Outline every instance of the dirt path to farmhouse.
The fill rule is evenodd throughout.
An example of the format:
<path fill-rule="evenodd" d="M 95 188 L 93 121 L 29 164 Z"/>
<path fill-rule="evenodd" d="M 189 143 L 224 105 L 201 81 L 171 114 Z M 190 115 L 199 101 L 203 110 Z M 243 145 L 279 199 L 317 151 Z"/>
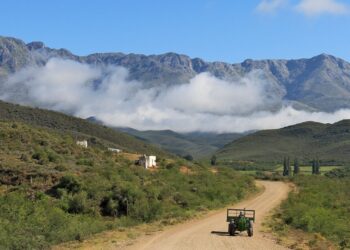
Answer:
<path fill-rule="evenodd" d="M 136 243 L 123 249 L 134 250 L 190 250 L 203 250 L 208 249 L 212 250 L 235 249 L 270 249 L 286 249 L 278 245 L 272 240 L 266 237 L 260 232 L 262 220 L 268 215 L 269 211 L 279 205 L 282 200 L 286 198 L 290 189 L 287 183 L 277 182 L 259 181 L 258 184 L 264 186 L 265 190 L 258 196 L 235 205 L 235 208 L 256 209 L 256 222 L 254 226 L 254 236 L 251 238 L 244 232 L 234 237 L 228 236 L 227 232 L 226 213 L 226 209 L 216 213 L 206 218 L 197 221 L 193 221 L 171 227 L 162 232 L 157 233 L 151 236 L 147 236 L 139 239 Z"/>
<path fill-rule="evenodd" d="M 254 237 L 248 237 L 246 231 L 233 237 L 227 235 L 226 209 L 210 212 L 205 216 L 198 219 L 194 219 L 184 223 L 172 226 L 165 227 L 163 231 L 159 231 L 158 225 L 144 225 L 139 227 L 127 229 L 123 232 L 115 231 L 115 230 L 98 234 L 80 243 L 76 242 L 66 243 L 52 248 L 55 250 L 69 249 L 94 250 L 113 250 L 111 249 L 122 250 L 204 250 L 247 249 L 251 250 L 255 249 L 264 250 L 285 249 L 264 234 L 260 232 L 262 222 L 271 210 L 280 204 L 282 200 L 286 198 L 291 189 L 288 184 L 281 182 L 257 181 L 258 185 L 263 187 L 265 190 L 258 195 L 232 206 L 236 208 L 256 209 L 256 222 L 254 226 Z M 128 236 L 134 232 L 145 232 L 149 232 L 133 239 Z"/>

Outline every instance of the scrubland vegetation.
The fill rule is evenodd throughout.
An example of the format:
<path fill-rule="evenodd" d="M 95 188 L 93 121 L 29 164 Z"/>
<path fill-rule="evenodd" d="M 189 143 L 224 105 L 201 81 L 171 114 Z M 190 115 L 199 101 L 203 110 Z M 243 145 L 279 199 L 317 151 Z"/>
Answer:
<path fill-rule="evenodd" d="M 175 219 L 179 220 L 189 218 L 197 212 L 220 207 L 239 200 L 255 189 L 252 177 L 242 176 L 228 168 L 222 168 L 217 172 L 210 171 L 210 168 L 174 158 L 170 159 L 161 156 L 158 162 L 159 168 L 151 171 L 135 166 L 133 161 L 129 160 L 121 154 L 114 154 L 107 151 L 107 146 L 114 146 L 113 142 L 107 142 L 97 137 L 85 137 L 89 142 L 89 147 L 85 149 L 76 145 L 74 136 L 52 128 L 44 128 L 17 122 L 0 122 L 0 249 L 46 249 L 51 245 L 70 240 L 82 240 L 89 235 L 105 230 L 130 226 L 145 222 L 160 220 L 167 223 Z M 189 169 L 186 174 L 179 170 L 185 165 Z"/>
<path fill-rule="evenodd" d="M 350 225 L 349 221 L 350 215 L 350 202 L 349 198 L 350 176 L 350 171 L 346 168 L 341 169 L 334 169 L 322 176 L 299 176 L 292 178 L 297 187 L 297 191 L 291 193 L 286 201 L 282 205 L 280 210 L 275 215 L 272 225 L 273 230 L 286 236 L 291 233 L 290 229 L 299 229 L 306 232 L 319 234 L 332 242 L 341 249 L 346 249 L 350 248 Z M 313 249 L 320 249 L 319 241 L 312 239 L 307 244 Z"/>

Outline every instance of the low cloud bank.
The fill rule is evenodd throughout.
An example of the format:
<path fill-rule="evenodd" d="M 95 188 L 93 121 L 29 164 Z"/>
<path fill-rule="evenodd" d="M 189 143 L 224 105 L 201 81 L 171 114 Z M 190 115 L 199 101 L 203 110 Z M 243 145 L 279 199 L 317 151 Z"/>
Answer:
<path fill-rule="evenodd" d="M 335 122 L 343 119 L 350 118 L 350 110 L 340 110 L 334 113 L 298 111 L 291 106 L 284 103 L 280 96 L 274 92 L 276 86 L 266 81 L 260 72 L 253 72 L 234 82 L 230 82 L 219 79 L 207 73 L 203 73 L 196 76 L 187 83 L 169 87 L 165 86 L 149 88 L 141 82 L 128 80 L 128 70 L 121 67 L 97 67 L 68 60 L 54 58 L 49 60 L 45 66 L 26 68 L 9 77 L 7 81 L 0 85 L 0 99 L 21 104 L 66 112 L 84 118 L 93 116 L 110 126 L 129 127 L 141 130 L 151 130 L 169 129 L 181 132 L 200 131 L 223 132 L 242 132 L 250 130 L 255 130 L 277 128 L 309 120 L 327 123 Z"/>

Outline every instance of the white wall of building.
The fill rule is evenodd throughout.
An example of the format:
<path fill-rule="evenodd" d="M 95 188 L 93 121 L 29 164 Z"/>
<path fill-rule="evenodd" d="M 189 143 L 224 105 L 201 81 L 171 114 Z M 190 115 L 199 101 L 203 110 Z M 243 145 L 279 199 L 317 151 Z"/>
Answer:
<path fill-rule="evenodd" d="M 139 158 L 139 164 L 145 168 L 154 167 L 156 166 L 156 156 L 150 156 L 144 155 Z"/>
<path fill-rule="evenodd" d="M 77 141 L 76 144 L 79 146 L 86 148 L 88 147 L 88 142 L 85 140 L 81 141 Z"/>
<path fill-rule="evenodd" d="M 108 152 L 109 151 L 117 153 L 121 153 L 122 151 L 122 150 L 114 148 L 108 148 Z"/>

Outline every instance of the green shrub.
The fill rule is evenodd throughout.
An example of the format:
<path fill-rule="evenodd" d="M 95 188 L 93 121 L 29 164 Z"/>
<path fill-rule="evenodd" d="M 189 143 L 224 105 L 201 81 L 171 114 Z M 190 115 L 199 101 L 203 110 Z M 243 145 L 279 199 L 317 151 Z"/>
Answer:
<path fill-rule="evenodd" d="M 25 154 L 21 154 L 20 160 L 24 161 L 25 162 L 29 161 L 28 160 L 28 156 Z"/>
<path fill-rule="evenodd" d="M 80 159 L 75 163 L 78 165 L 93 166 L 94 166 L 94 161 L 91 159 L 82 158 Z"/>
<path fill-rule="evenodd" d="M 68 193 L 77 193 L 81 191 L 81 184 L 76 178 L 76 177 L 70 175 L 68 176 L 63 176 L 60 180 L 58 184 L 54 187 L 52 188 L 55 190 L 61 189 L 65 189 Z"/>
<path fill-rule="evenodd" d="M 67 170 L 68 168 L 64 165 L 57 165 L 55 168 L 56 170 L 62 172 Z"/>
<path fill-rule="evenodd" d="M 59 162 L 59 158 L 58 154 L 57 154 L 53 152 L 49 152 L 47 155 L 47 157 L 49 162 L 53 162 L 55 163 Z"/>
<path fill-rule="evenodd" d="M 325 176 L 329 177 L 330 178 L 349 178 L 350 176 L 350 168 L 346 167 L 347 168 L 337 168 L 330 171 L 325 174 Z"/>
<path fill-rule="evenodd" d="M 32 158 L 39 161 L 41 160 L 45 160 L 47 156 L 46 156 L 45 152 L 41 151 L 42 152 L 35 152 L 32 156 Z"/>
<path fill-rule="evenodd" d="M 101 212 L 103 216 L 109 216 L 116 217 L 120 215 L 119 206 L 119 201 L 113 199 L 108 197 L 105 197 L 101 202 L 100 204 Z"/>
<path fill-rule="evenodd" d="M 81 192 L 76 194 L 75 194 L 69 199 L 68 206 L 68 212 L 77 214 L 86 212 L 87 210 L 87 199 L 86 194 L 85 192 Z"/>
<path fill-rule="evenodd" d="M 40 140 L 42 141 L 39 141 L 39 145 L 43 146 L 47 146 L 50 144 L 46 141 L 44 140 Z"/>
<path fill-rule="evenodd" d="M 189 154 L 184 156 L 183 157 L 183 158 L 189 161 L 193 161 L 193 156 Z"/>
<path fill-rule="evenodd" d="M 176 164 L 174 163 L 169 163 L 166 165 L 166 169 L 172 169 L 176 167 Z"/>

